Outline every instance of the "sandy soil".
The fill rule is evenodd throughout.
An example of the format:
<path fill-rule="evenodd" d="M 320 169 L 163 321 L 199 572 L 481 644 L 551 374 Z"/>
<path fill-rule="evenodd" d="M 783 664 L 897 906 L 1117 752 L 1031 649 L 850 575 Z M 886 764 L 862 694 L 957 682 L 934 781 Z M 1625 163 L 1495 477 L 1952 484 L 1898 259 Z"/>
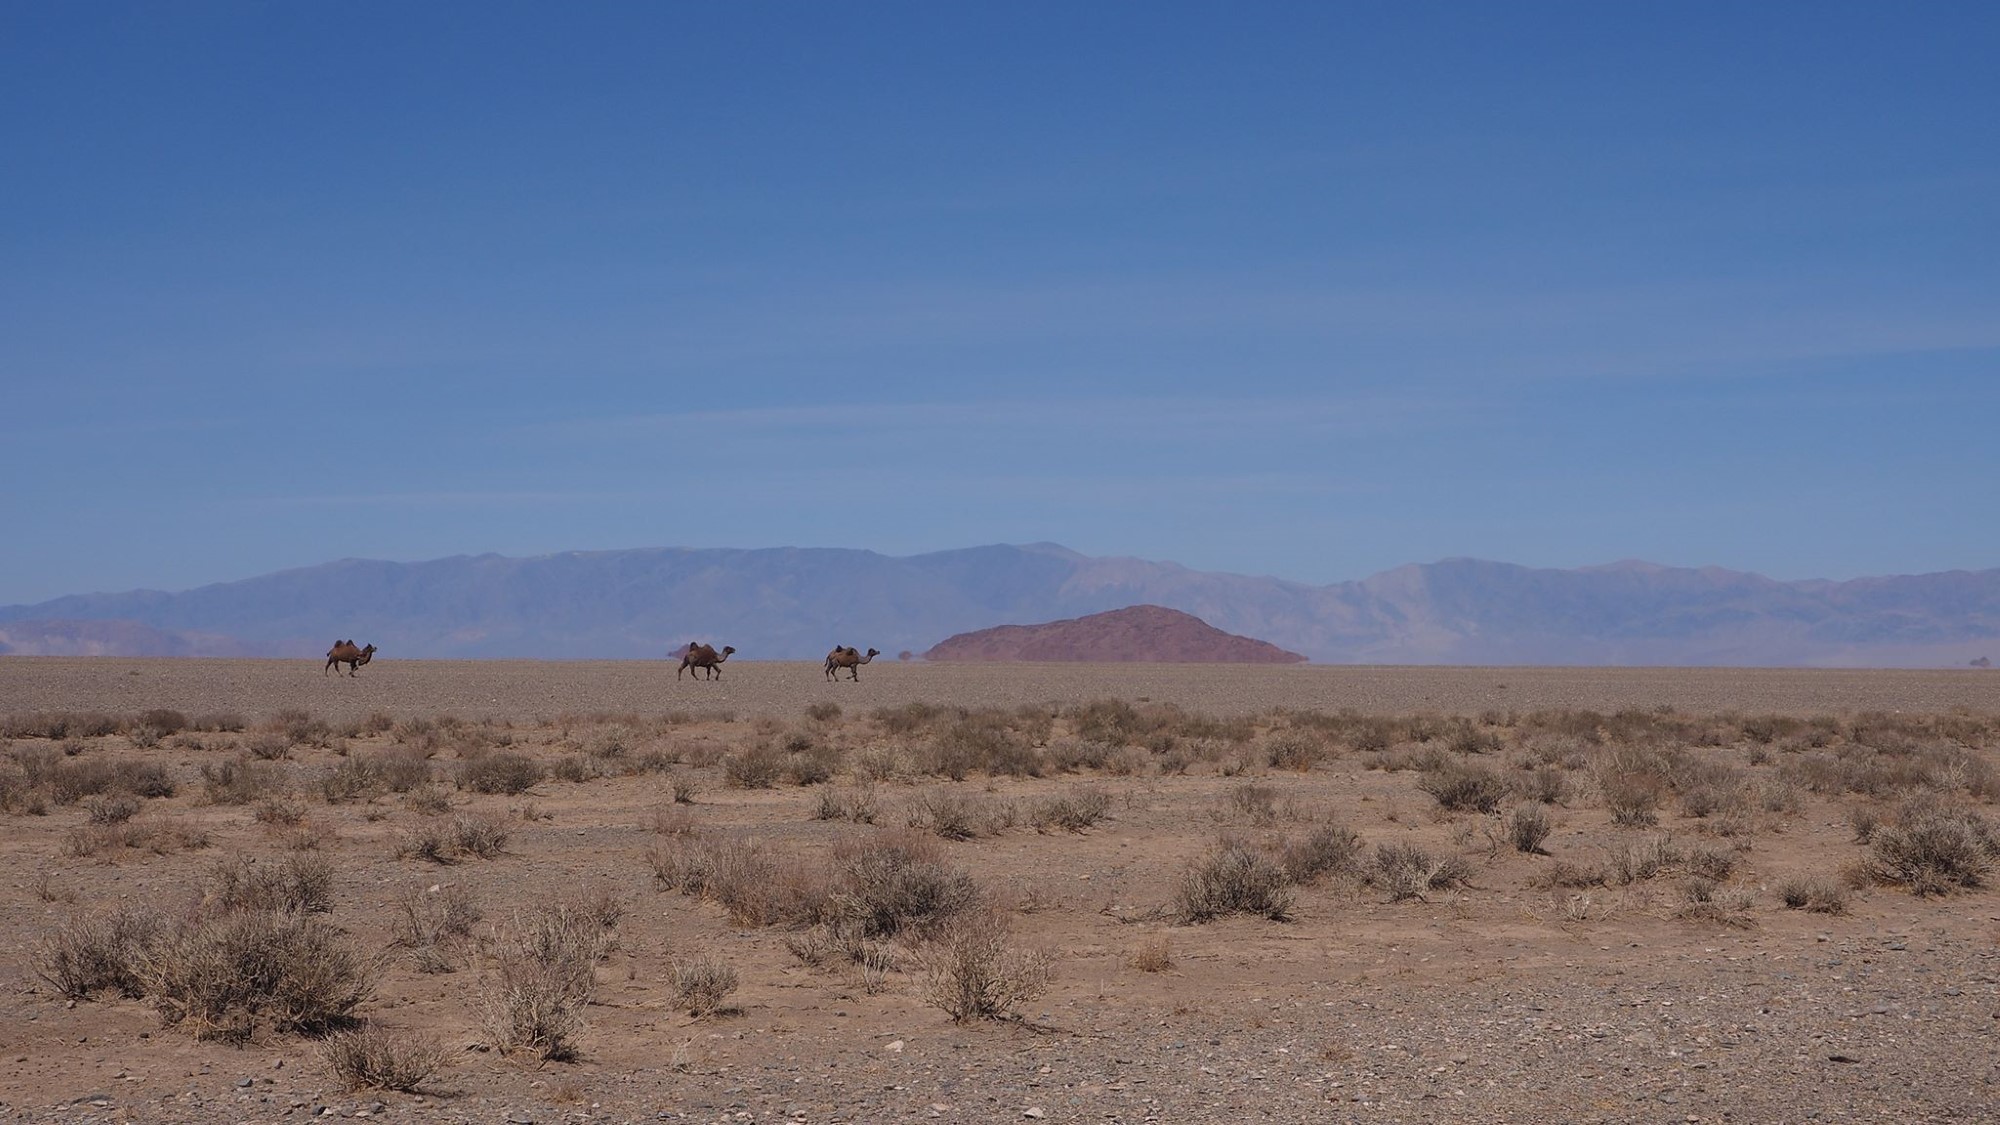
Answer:
<path fill-rule="evenodd" d="M 1604 711 L 1665 706 L 1696 714 L 1734 710 L 1802 715 L 1870 710 L 1941 713 L 1955 707 L 2000 711 L 2000 670 L 1906 670 L 1366 667 L 1202 665 L 964 665 L 876 662 L 862 668 L 859 682 L 827 683 L 818 664 L 728 660 L 718 681 L 677 680 L 673 662 L 398 661 L 384 656 L 352 677 L 326 673 L 320 661 L 0 657 L 0 714 L 40 710 L 107 710 L 125 713 L 162 705 L 193 713 L 226 709 L 256 718 L 295 707 L 341 722 L 378 712 L 524 720 L 570 714 L 730 710 L 744 716 L 795 717 L 813 701 L 835 701 L 854 709 L 927 701 L 979 708 L 1108 699 L 1170 702 L 1208 715 L 1255 714 L 1278 708 L 1477 714 L 1488 709 L 1586 708 Z"/>
<path fill-rule="evenodd" d="M 1894 775 L 1992 821 L 2000 731 L 2000 674 L 1668 670 L 868 666 L 858 684 L 826 685 L 809 665 L 729 663 L 718 683 L 674 683 L 672 665 L 390 662 L 338 679 L 289 662 L 0 659 L 0 718 L 48 711 L 241 713 L 252 730 L 167 736 L 15 737 L 0 753 L 162 763 L 179 785 L 133 820 L 207 836 L 206 846 L 83 848 L 91 801 L 0 813 L 0 1119 L 27 1121 L 273 1121 L 335 1116 L 420 1121 L 1210 1121 L 1991 1121 L 2000 1091 L 2000 901 L 1986 888 L 1921 899 L 1894 885 L 1857 886 L 1841 915 L 1785 909 L 1779 889 L 1791 878 L 1855 873 L 1870 854 L 1850 823 L 1856 807 L 1892 816 L 1908 792 L 1816 791 L 1804 783 L 1808 763 L 1934 764 Z M 443 1042 L 452 1063 L 413 1092 L 343 1091 L 310 1039 L 263 1030 L 247 1043 L 197 1042 L 138 999 L 65 1000 L 35 972 L 36 954 L 63 919 L 127 903 L 179 916 L 232 856 L 276 863 L 306 842 L 336 864 L 330 920 L 381 966 L 365 1019 Z M 880 981 L 800 963 L 783 928 L 735 924 L 717 904 L 659 887 L 647 854 L 678 839 L 657 830 L 683 814 L 705 840 L 751 839 L 807 863 L 906 819 L 907 809 L 946 792 L 1016 822 L 939 846 L 1003 908 L 1017 946 L 1054 952 L 1055 982 L 1009 1020 L 955 1024 L 925 1000 L 913 948 Z M 1266 716 L 1225 731 L 1188 724 L 1176 738 L 1187 772 L 1164 768 L 1166 741 L 1124 747 L 1101 769 L 946 781 L 909 768 L 943 728 L 895 732 L 871 713 L 908 702 L 1006 707 L 1109 698 L 1171 702 L 1196 713 Z M 1277 708 L 1487 715 L 1492 744 L 1471 757 L 1512 778 L 1543 757 L 1576 756 L 1544 855 L 1505 847 L 1497 816 L 1442 812 L 1405 765 L 1461 728 L 1403 728 L 1387 750 L 1358 749 L 1331 734 L 1309 770 L 1270 766 Z M 591 895 L 623 906 L 573 1062 L 502 1054 L 477 1016 L 497 927 L 564 895 Z M 1399 902 L 1363 877 L 1336 876 L 1297 888 L 1292 919 L 1173 920 L 1176 880 L 1226 832 L 1257 842 L 1299 837 L 1332 822 L 1377 845 L 1413 844 L 1466 865 L 1466 881 Z M 1636 740 L 1721 770 L 1746 806 L 1692 817 L 1677 789 L 1652 827 L 1616 825 L 1592 779 L 1621 744 L 1529 731 L 1520 715 L 1534 708 L 1662 708 L 1692 719 Z M 508 827 L 503 854 L 442 864 L 397 855 L 399 841 L 437 817 L 395 791 L 327 801 L 325 780 L 349 763 L 421 751 L 457 815 Z M 1603 887 L 1550 886 L 1554 865 L 1594 866 L 1661 838 L 1732 858 L 1723 911 L 1690 910 L 1682 873 Z M 845 796 L 872 770 L 876 826 L 812 818 L 825 785 L 743 789 L 727 783 L 731 757 L 786 744 L 825 749 Z M 401 897 L 447 886 L 465 889 L 485 914 L 446 972 L 426 972 L 392 940 Z M 256 744 L 259 723 L 290 707 L 332 727 L 289 742 L 263 803 L 215 803 L 202 778 Z M 466 761 L 503 751 L 600 775 L 485 796 L 450 784 Z M 696 1019 L 674 1006 L 670 965 L 698 953 L 719 956 L 741 974 L 730 1012 Z M 1026 810 L 1083 786 L 1110 797 L 1105 817 L 1081 832 L 1034 829 Z M 1824 746 L 1795 731 L 1755 739 L 1721 712 L 1832 716 Z M 1905 742 L 1863 749 L 1855 713 L 1903 712 Z M 1074 716 L 1058 718 L 1040 742 L 1074 740 Z M 495 722 L 459 728 L 414 722 L 443 715 Z M 841 715 L 809 722 L 803 709 L 830 700 Z M 298 824 L 265 817 L 273 801 L 293 805 Z M 1149 972 L 1138 955 L 1165 949 L 1171 965 Z"/>

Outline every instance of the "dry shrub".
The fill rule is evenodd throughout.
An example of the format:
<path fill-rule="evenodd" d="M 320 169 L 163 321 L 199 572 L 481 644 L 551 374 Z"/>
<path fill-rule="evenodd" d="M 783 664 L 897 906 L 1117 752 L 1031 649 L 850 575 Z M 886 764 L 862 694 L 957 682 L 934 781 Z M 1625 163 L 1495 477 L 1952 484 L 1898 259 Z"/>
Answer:
<path fill-rule="evenodd" d="M 376 796 L 386 792 L 407 793 L 430 784 L 433 771 L 428 760 L 419 754 L 403 751 L 391 751 L 381 754 L 365 756 L 357 755 L 344 759 L 320 780 L 319 787 L 323 797 L 330 803 Z"/>
<path fill-rule="evenodd" d="M 221 861 L 211 870 L 204 898 L 206 902 L 225 911 L 261 911 L 319 913 L 330 911 L 332 904 L 333 864 L 325 855 L 294 853 L 276 861 L 260 862 L 250 857 L 235 857 Z"/>
<path fill-rule="evenodd" d="M 1286 878 L 1294 884 L 1310 884 L 1328 875 L 1354 871 L 1358 868 L 1362 842 L 1358 833 L 1339 825 L 1327 825 L 1314 830 L 1301 840 L 1284 839 L 1277 847 L 1277 861 Z"/>
<path fill-rule="evenodd" d="M 1980 887 L 2000 852 L 2000 839 L 1986 819 L 1968 809 L 1957 808 L 1930 798 L 1915 798 L 1902 805 L 1891 824 L 1875 828 L 1871 838 L 1869 861 L 1872 872 L 1878 880 L 1901 885 L 1918 895 L 1947 894 L 1957 889 Z"/>
<path fill-rule="evenodd" d="M 1440 767 L 1424 771 L 1418 781 L 1418 788 L 1433 797 L 1441 808 L 1454 811 L 1494 812 L 1511 788 L 1504 779 L 1486 767 L 1464 762 L 1454 761 Z"/>
<path fill-rule="evenodd" d="M 1304 772 L 1311 770 L 1325 755 L 1326 749 L 1322 740 L 1305 730 L 1287 730 L 1272 734 L 1264 740 L 1261 747 L 1266 763 L 1273 768 Z"/>
<path fill-rule="evenodd" d="M 727 783 L 733 787 L 745 789 L 771 789 L 784 772 L 785 756 L 772 746 L 761 745 L 725 757 L 722 761 L 722 772 Z"/>
<path fill-rule="evenodd" d="M 878 976 L 898 967 L 896 953 L 891 946 L 868 938 L 859 920 L 854 918 L 835 918 L 785 938 L 786 947 L 801 963 L 813 968 L 823 968 L 832 962 L 853 967 Z"/>
<path fill-rule="evenodd" d="M 95 825 L 115 825 L 125 823 L 138 813 L 142 807 L 139 799 L 128 794 L 119 793 L 89 798 L 85 803 L 88 823 Z"/>
<path fill-rule="evenodd" d="M 1103 769 L 1119 748 L 1107 743 L 1090 739 L 1064 738 L 1053 743 L 1045 750 L 1045 759 L 1052 768 L 1062 772 L 1076 772 L 1087 769 Z"/>
<path fill-rule="evenodd" d="M 483 916 L 468 890 L 457 884 L 431 886 L 426 889 L 410 888 L 397 900 L 393 941 L 398 945 L 410 949 L 420 971 L 427 973 L 450 972 L 454 966 L 448 948 L 454 943 L 470 936 L 472 926 Z"/>
<path fill-rule="evenodd" d="M 1464 882 L 1469 873 L 1463 861 L 1455 857 L 1437 856 L 1413 843 L 1378 844 L 1375 861 L 1366 874 L 1369 883 L 1389 893 L 1393 901 L 1422 897 L 1432 890 L 1445 889 Z"/>
<path fill-rule="evenodd" d="M 1794 876 L 1783 881 L 1779 888 L 1780 899 L 1788 909 L 1835 915 L 1845 914 L 1849 907 L 1851 892 L 1841 881 L 1823 876 Z"/>
<path fill-rule="evenodd" d="M 1234 787 L 1228 794 L 1227 803 L 1229 812 L 1257 825 L 1270 825 L 1277 819 L 1276 807 L 1277 790 L 1271 786 L 1249 783 Z"/>
<path fill-rule="evenodd" d="M 311 716 L 308 712 L 300 709 L 281 709 L 264 728 L 267 732 L 278 734 L 288 745 L 306 745 L 319 748 L 327 748 L 332 742 L 332 731 L 328 724 Z"/>
<path fill-rule="evenodd" d="M 1111 803 L 1109 795 L 1101 789 L 1090 786 L 1077 786 L 1060 795 L 1048 797 L 1034 802 L 1029 811 L 1029 820 L 1039 831 L 1046 832 L 1057 829 L 1077 832 L 1092 826 L 1107 814 Z"/>
<path fill-rule="evenodd" d="M 202 826 L 167 817 L 143 816 L 126 821 L 108 824 L 85 823 L 65 834 L 61 846 L 63 855 L 80 858 L 118 849 L 142 850 L 158 856 L 207 847 L 211 841 L 209 834 Z"/>
<path fill-rule="evenodd" d="M 807 707 L 805 713 L 810 720 L 821 723 L 831 723 L 839 719 L 842 715 L 842 709 L 839 704 L 827 701 L 813 703 Z"/>
<path fill-rule="evenodd" d="M 571 902 L 556 902 L 516 916 L 511 925 L 495 934 L 495 963 L 492 973 L 481 981 L 480 1008 L 482 1025 L 503 1053 L 524 1052 L 541 1059 L 562 1060 L 575 1057 L 575 1037 L 583 1028 L 585 1010 L 594 991 L 594 967 L 610 948 L 609 936 L 598 915 Z"/>
<path fill-rule="evenodd" d="M 993 776 L 1039 776 L 1042 761 L 1027 739 L 1010 726 L 1006 717 L 998 712 L 965 713 L 917 748 L 915 766 L 921 772 L 961 782 L 975 769 Z"/>
<path fill-rule="evenodd" d="M 1611 873 L 1601 867 L 1573 863 L 1567 860 L 1557 859 L 1530 880 L 1532 886 L 1547 888 L 1585 888 L 1603 886 L 1611 881 Z"/>
<path fill-rule="evenodd" d="M 265 761 L 285 760 L 291 758 L 292 741 L 281 733 L 273 731 L 265 731 L 254 734 L 242 742 L 242 748 L 250 757 Z"/>
<path fill-rule="evenodd" d="M 1747 927 L 1752 921 L 1750 912 L 1754 902 L 1754 891 L 1742 888 L 1730 888 L 1715 880 L 1691 874 L 1683 880 L 1680 889 L 1680 901 L 1674 912 L 1676 917 L 1684 920 L 1713 922 L 1738 927 Z"/>
<path fill-rule="evenodd" d="M 433 816 L 449 812 L 451 808 L 449 796 L 445 790 L 426 784 L 412 788 L 406 796 L 406 805 L 412 811 L 422 815 Z"/>
<path fill-rule="evenodd" d="M 1610 812 L 1614 823 L 1625 827 L 1645 827 L 1658 823 L 1657 811 L 1668 790 L 1667 782 L 1655 773 L 1633 770 L 1609 770 L 1599 774 L 1598 783 L 1606 807 Z"/>
<path fill-rule="evenodd" d="M 585 783 L 603 776 L 601 768 L 595 759 L 578 755 L 571 755 L 558 760 L 552 768 L 550 773 L 558 780 L 571 783 Z"/>
<path fill-rule="evenodd" d="M 692 957 L 675 961 L 672 967 L 672 983 L 676 1004 L 698 1019 L 722 1011 L 727 998 L 738 987 L 738 975 L 735 969 L 719 958 L 711 955 L 699 954 Z"/>
<path fill-rule="evenodd" d="M 420 1084 L 444 1068 L 450 1060 L 450 1050 L 435 1039 L 370 1025 L 358 1029 L 336 1033 L 323 1040 L 318 1051 L 323 1068 L 346 1090 L 381 1089 L 414 1092 Z"/>
<path fill-rule="evenodd" d="M 905 822 L 908 827 L 927 831 L 941 838 L 952 840 L 964 840 L 996 834 L 1015 823 L 1015 810 L 1011 804 L 991 801 L 938 787 L 913 795 L 905 809 Z"/>
<path fill-rule="evenodd" d="M 18 802 L 30 791 L 38 792 L 47 801 L 66 806 L 93 796 L 121 794 L 142 798 L 167 797 L 174 795 L 176 786 L 160 763 L 95 758 L 73 761 L 51 750 L 22 748 L 14 750 L 12 757 L 23 773 L 11 786 L 19 790 Z"/>
<path fill-rule="evenodd" d="M 143 907 L 125 906 L 103 914 L 74 913 L 59 923 L 40 942 L 30 960 L 35 973 L 68 999 L 81 1000 L 102 989 L 112 989 L 129 998 L 140 998 L 144 993 L 136 967 L 162 930 L 158 912 Z"/>
<path fill-rule="evenodd" d="M 845 788 L 831 787 L 821 790 L 813 818 L 819 820 L 837 820 L 868 824 L 874 823 L 877 815 L 876 795 L 872 786 L 857 786 Z"/>
<path fill-rule="evenodd" d="M 527 755 L 511 751 L 500 751 L 462 762 L 458 770 L 458 784 L 462 788 L 483 794 L 521 795 L 543 779 L 544 771 L 540 763 Z"/>
<path fill-rule="evenodd" d="M 1293 901 L 1289 878 L 1279 864 L 1243 841 L 1225 837 L 1207 854 L 1189 863 L 1176 882 L 1174 909 L 1176 918 L 1184 924 L 1203 923 L 1229 914 L 1248 913 L 1282 921 L 1289 917 Z"/>
<path fill-rule="evenodd" d="M 917 956 L 924 973 L 922 992 L 924 1001 L 945 1012 L 955 1022 L 1010 1017 L 1018 1005 L 1043 993 L 1053 977 L 1054 955 L 1045 950 L 1017 948 L 1010 943 L 1004 916 L 982 912 L 945 927 Z"/>
<path fill-rule="evenodd" d="M 917 833 L 885 830 L 858 841 L 842 841 L 833 851 L 834 908 L 840 916 L 858 921 L 866 937 L 928 932 L 973 908 L 981 897 L 969 873 L 947 864 L 937 843 Z"/>
<path fill-rule="evenodd" d="M 1502 826 L 1503 836 L 1517 851 L 1530 854 L 1546 854 L 1542 846 L 1553 829 L 1552 821 L 1545 806 L 1538 804 L 1517 806 L 1507 815 Z"/>
<path fill-rule="evenodd" d="M 0 737 L 56 740 L 101 737 L 117 733 L 126 725 L 114 716 L 99 712 L 37 712 L 0 718 Z"/>
<path fill-rule="evenodd" d="M 785 758 L 784 773 L 794 785 L 807 786 L 824 783 L 834 777 L 841 767 L 845 754 L 840 748 L 828 745 L 812 745 L 804 750 L 792 753 Z"/>
<path fill-rule="evenodd" d="M 247 911 L 197 919 L 166 933 L 149 946 L 134 969 L 142 991 L 169 1026 L 183 1027 L 199 1038 L 247 1038 L 262 1023 L 280 1030 L 310 1033 L 337 1027 L 372 993 L 375 967 L 343 944 L 335 928 L 307 914 Z"/>
<path fill-rule="evenodd" d="M 450 863 L 465 857 L 492 858 L 503 853 L 511 832 L 503 823 L 486 817 L 454 816 L 448 820 L 432 819 L 406 829 L 396 837 L 394 853 L 397 858 L 419 858 L 438 863 Z"/>
<path fill-rule="evenodd" d="M 651 830 L 655 835 L 692 837 L 700 834 L 700 827 L 693 813 L 684 807 L 676 805 L 666 805 L 654 809 Z"/>
<path fill-rule="evenodd" d="M 803 927 L 826 918 L 831 891 L 824 869 L 789 857 L 774 856 L 756 840 L 711 840 L 692 837 L 671 838 L 649 849 L 646 857 L 660 886 L 717 903 L 739 924 Z"/>
<path fill-rule="evenodd" d="M 1613 853 L 1608 872 L 1609 879 L 1621 886 L 1649 880 L 1680 866 L 1684 858 L 1684 850 L 1669 837 L 1659 836 L 1626 846 Z"/>
<path fill-rule="evenodd" d="M 1171 939 L 1163 934 L 1143 941 L 1133 950 L 1128 959 L 1128 964 L 1139 971 L 1152 973 L 1168 971 L 1175 963 L 1172 956 Z"/>
<path fill-rule="evenodd" d="M 258 823 L 273 826 L 296 826 L 304 820 L 307 812 L 306 806 L 296 800 L 286 797 L 274 797 L 258 802 L 252 813 L 253 817 Z"/>
<path fill-rule="evenodd" d="M 247 805 L 283 793 L 287 788 L 287 775 L 283 767 L 275 763 L 240 756 L 219 763 L 205 764 L 200 768 L 204 782 L 204 798 L 209 804 L 226 805 Z"/>

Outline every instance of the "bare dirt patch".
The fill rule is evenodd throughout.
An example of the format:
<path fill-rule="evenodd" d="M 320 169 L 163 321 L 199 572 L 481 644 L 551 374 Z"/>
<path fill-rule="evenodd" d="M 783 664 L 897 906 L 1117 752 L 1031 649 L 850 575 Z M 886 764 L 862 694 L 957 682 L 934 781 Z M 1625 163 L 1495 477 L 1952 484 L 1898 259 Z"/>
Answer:
<path fill-rule="evenodd" d="M 825 684 L 816 665 L 727 664 L 723 681 L 675 687 L 665 665 L 374 663 L 351 681 L 277 662 L 0 660 L 0 1028 L 0 1105 L 20 1121 L 276 1120 L 330 1112 L 426 1121 L 701 1120 L 1192 1121 L 1247 1114 L 1286 1120 L 1981 1120 L 2000 1093 L 1990 1042 L 2000 1022 L 2000 710 L 1978 674 L 1759 672 L 871 666 L 860 683 Z"/>

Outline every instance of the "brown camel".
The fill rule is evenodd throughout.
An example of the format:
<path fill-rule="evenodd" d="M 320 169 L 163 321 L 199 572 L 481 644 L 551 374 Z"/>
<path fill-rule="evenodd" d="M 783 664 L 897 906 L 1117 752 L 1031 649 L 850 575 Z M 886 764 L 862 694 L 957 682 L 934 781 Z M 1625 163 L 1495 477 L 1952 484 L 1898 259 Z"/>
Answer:
<path fill-rule="evenodd" d="M 323 675 L 339 664 L 347 664 L 349 668 L 349 675 L 354 676 L 360 666 L 369 663 L 377 647 L 371 643 L 364 648 L 357 647 L 351 639 L 337 641 L 327 653 L 327 660 Z"/>
<path fill-rule="evenodd" d="M 844 669 L 849 671 L 851 679 L 858 681 L 858 667 L 871 661 L 879 652 L 871 647 L 864 657 L 856 648 L 836 646 L 827 656 L 824 665 L 825 675 L 828 680 L 836 680 L 838 671 Z"/>
<path fill-rule="evenodd" d="M 708 644 L 690 643 L 684 651 L 682 663 L 677 673 L 677 680 L 681 679 L 681 673 L 692 667 L 698 672 L 706 671 L 708 679 L 719 679 L 721 674 L 719 666 L 736 650 L 731 646 L 726 646 L 719 652 Z"/>

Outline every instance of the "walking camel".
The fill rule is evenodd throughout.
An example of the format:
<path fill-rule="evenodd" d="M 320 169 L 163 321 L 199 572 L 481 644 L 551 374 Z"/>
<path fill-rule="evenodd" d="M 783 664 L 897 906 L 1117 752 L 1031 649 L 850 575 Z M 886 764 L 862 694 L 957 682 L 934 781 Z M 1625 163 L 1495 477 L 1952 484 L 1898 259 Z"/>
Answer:
<path fill-rule="evenodd" d="M 349 668 L 349 676 L 354 676 L 360 666 L 369 663 L 377 647 L 371 643 L 364 648 L 358 647 L 351 639 L 338 641 L 328 650 L 323 676 L 340 664 L 347 664 Z"/>
<path fill-rule="evenodd" d="M 707 679 L 719 679 L 721 674 L 719 666 L 736 650 L 731 646 L 725 646 L 719 652 L 709 644 L 691 643 L 685 649 L 681 665 L 677 672 L 677 680 L 691 667 L 699 673 L 706 672 Z"/>
<path fill-rule="evenodd" d="M 827 656 L 824 665 L 825 675 L 828 680 L 838 680 L 838 670 L 844 669 L 848 671 L 852 680 L 858 681 L 858 667 L 869 662 L 880 653 L 871 647 L 864 657 L 856 648 L 836 646 Z"/>

